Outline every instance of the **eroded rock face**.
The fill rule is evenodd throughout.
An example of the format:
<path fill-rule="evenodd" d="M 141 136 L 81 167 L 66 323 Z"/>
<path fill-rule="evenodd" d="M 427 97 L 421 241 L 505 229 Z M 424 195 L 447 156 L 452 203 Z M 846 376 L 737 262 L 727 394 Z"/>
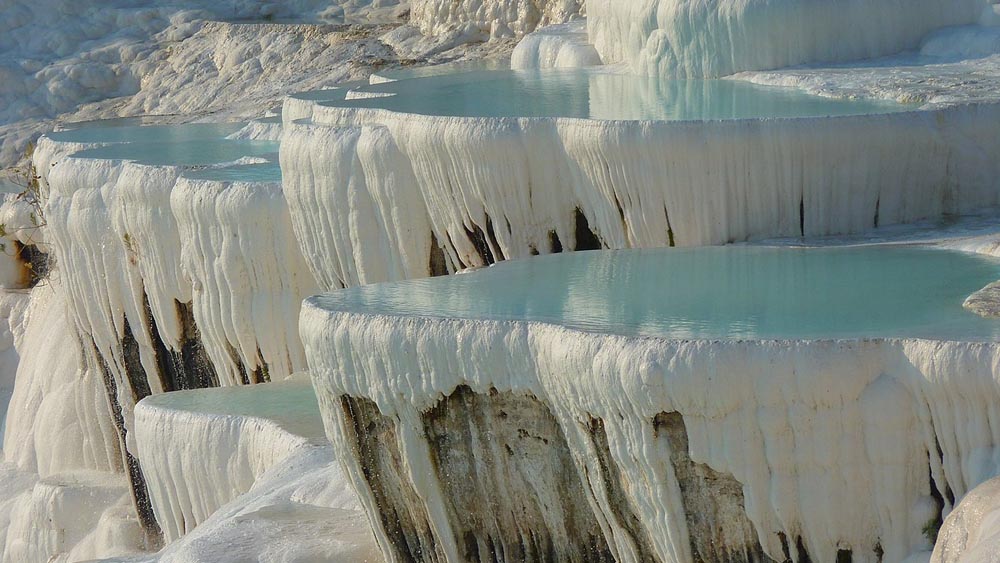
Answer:
<path fill-rule="evenodd" d="M 681 491 L 693 558 L 697 562 L 744 563 L 769 562 L 773 561 L 764 554 L 754 526 L 746 515 L 742 486 L 732 475 L 715 471 L 710 466 L 693 462 L 689 455 L 687 431 L 684 420 L 679 412 L 661 413 L 654 418 L 654 424 L 656 439 L 668 441 L 671 462 Z"/>
<path fill-rule="evenodd" d="M 636 548 L 637 560 L 644 562 L 657 561 L 646 531 L 627 498 L 619 469 L 611 457 L 607 434 L 602 420 L 597 418 L 590 419 L 589 430 L 590 438 L 599 461 L 600 475 L 591 476 L 585 469 L 587 481 L 592 490 L 599 487 L 608 499 L 616 520 Z"/>
<path fill-rule="evenodd" d="M 404 463 L 404 449 L 416 447 L 403 438 L 395 419 L 382 415 L 375 404 L 366 399 L 342 397 L 341 404 L 366 483 L 378 505 L 378 517 L 388 536 L 391 552 L 386 556 L 399 561 L 448 561 L 445 544 L 456 545 L 461 561 L 572 561 L 576 562 L 661 561 L 623 488 L 627 485 L 611 455 L 603 420 L 592 418 L 584 427 L 600 470 L 594 473 L 575 461 L 564 432 L 549 407 L 530 394 L 493 390 L 478 394 L 465 385 L 460 387 L 420 416 L 420 438 L 429 450 L 433 475 L 411 474 L 412 465 Z M 764 554 L 756 532 L 745 511 L 742 485 L 732 477 L 689 459 L 686 425 L 680 413 L 663 413 L 654 419 L 655 435 L 671 453 L 669 462 L 679 484 L 693 561 L 737 563 L 772 562 Z M 611 528 L 595 505 L 597 497 L 607 500 L 617 525 Z M 430 482 L 438 484 L 440 497 L 425 500 L 416 491 Z M 433 524 L 432 511 L 444 510 L 448 531 Z M 608 541 L 612 529 L 623 530 L 627 538 Z"/>
<path fill-rule="evenodd" d="M 376 405 L 369 400 L 343 396 L 341 403 L 349 437 L 364 473 L 364 478 L 379 509 L 377 516 L 390 546 L 382 545 L 383 550 L 391 550 L 391 556 L 400 561 L 442 561 L 443 557 L 439 550 L 424 507 L 406 474 L 397 429 L 393 420 L 381 414 Z"/>
<path fill-rule="evenodd" d="M 594 562 L 615 561 L 596 517 L 588 503 L 588 494 L 575 467 L 566 439 L 558 423 L 546 406 L 532 396 L 491 390 L 489 394 L 478 394 L 463 386 L 422 416 L 424 429 L 453 532 L 466 561 L 559 561 Z"/>

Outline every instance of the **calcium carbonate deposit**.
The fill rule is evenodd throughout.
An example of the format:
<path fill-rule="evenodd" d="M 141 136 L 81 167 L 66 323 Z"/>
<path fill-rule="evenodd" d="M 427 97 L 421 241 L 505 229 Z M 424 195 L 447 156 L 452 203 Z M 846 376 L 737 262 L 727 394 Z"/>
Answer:
<path fill-rule="evenodd" d="M 1000 291 L 1000 7 L 989 0 L 309 0 L 270 1 L 0 1 L 0 270 L 0 561 L 9 562 L 231 563 L 529 561 L 707 563 L 975 563 L 1000 561 Z"/>
<path fill-rule="evenodd" d="M 750 247 L 688 251 L 624 252 L 524 260 L 445 280 L 366 287 L 308 299 L 301 326 L 319 396 L 350 396 L 342 404 L 321 402 L 330 434 L 366 504 L 385 515 L 375 528 L 382 550 L 399 557 L 416 543 L 430 560 L 475 560 L 497 552 L 535 558 L 554 551 L 558 560 L 620 560 L 780 560 L 791 549 L 812 560 L 833 561 L 846 551 L 857 561 L 900 560 L 931 547 L 925 530 L 971 488 L 997 471 L 991 403 L 996 401 L 996 324 L 961 308 L 966 290 L 996 276 L 996 260 L 948 251 L 879 246 L 841 249 L 769 249 Z M 595 534 L 589 546 L 567 540 L 581 533 Z M 393 444 L 385 454 L 370 451 L 375 441 Z M 864 289 L 871 278 L 886 282 L 883 289 Z M 467 472 L 482 477 L 471 483 L 456 476 Z M 505 492 L 502 502 L 493 503 L 494 486 Z"/>

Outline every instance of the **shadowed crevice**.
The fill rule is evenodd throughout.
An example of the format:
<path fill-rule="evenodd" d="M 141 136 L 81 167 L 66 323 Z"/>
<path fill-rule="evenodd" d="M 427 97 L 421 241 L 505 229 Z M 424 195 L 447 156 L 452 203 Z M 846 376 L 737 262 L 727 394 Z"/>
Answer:
<path fill-rule="evenodd" d="M 448 275 L 447 260 L 443 248 L 441 247 L 435 234 L 432 232 L 431 237 L 430 254 L 428 264 L 428 272 L 431 277 L 435 277 Z"/>
<path fill-rule="evenodd" d="M 175 309 L 181 329 L 181 349 L 177 351 L 166 346 L 160 337 L 157 325 L 151 310 L 148 299 L 144 293 L 144 300 L 147 316 L 150 320 L 150 330 L 161 383 L 165 391 L 210 388 L 219 386 L 218 376 L 214 366 L 210 360 L 202 342 L 189 304 L 182 303 L 175 301 Z"/>
<path fill-rule="evenodd" d="M 126 448 L 126 429 L 121 405 L 118 398 L 118 388 L 117 383 L 95 342 L 91 339 L 90 353 L 100 370 L 113 423 L 129 484 L 130 492 L 140 525 L 145 535 L 145 543 L 150 550 L 158 550 L 163 544 L 163 534 L 153 511 L 146 483 L 138 460 Z"/>
<path fill-rule="evenodd" d="M 580 208 L 576 208 L 574 212 L 575 236 L 575 246 L 574 250 L 578 251 L 595 250 L 599 250 L 604 247 L 599 237 L 592 229 L 586 216 Z"/>

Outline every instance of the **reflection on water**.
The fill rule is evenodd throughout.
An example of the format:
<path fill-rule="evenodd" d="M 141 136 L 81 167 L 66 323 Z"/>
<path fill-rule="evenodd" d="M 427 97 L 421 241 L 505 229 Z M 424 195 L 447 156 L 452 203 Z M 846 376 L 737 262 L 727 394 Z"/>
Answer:
<path fill-rule="evenodd" d="M 76 128 L 50 133 L 46 135 L 55 141 L 64 142 L 93 143 L 171 142 L 179 143 L 200 140 L 215 139 L 225 137 L 238 131 L 246 125 L 245 123 L 202 123 L 159 125 L 143 125 L 130 118 L 119 120 L 109 120 L 77 124 Z"/>
<path fill-rule="evenodd" d="M 189 168 L 184 174 L 190 178 L 224 181 L 275 182 L 281 179 L 278 157 L 279 143 L 275 141 L 237 140 L 226 138 L 244 127 L 246 123 L 210 123 L 140 126 L 129 120 L 114 124 L 103 122 L 82 125 L 78 128 L 48 134 L 54 141 L 106 144 L 102 146 L 77 152 L 74 156 L 84 158 L 128 160 L 150 165 L 169 165 Z"/>
<path fill-rule="evenodd" d="M 145 164 L 157 165 L 196 166 L 236 161 L 244 157 L 276 158 L 279 143 L 270 141 L 229 140 L 220 138 L 180 141 L 115 144 L 79 152 L 73 156 L 84 158 L 116 159 L 131 160 Z"/>
<path fill-rule="evenodd" d="M 718 248 L 609 251 L 576 253 L 508 262 L 470 274 L 349 289 L 324 296 L 321 302 L 332 309 L 400 315 L 538 321 L 591 331 L 676 338 L 737 339 L 785 339 L 895 337 L 977 340 L 1000 337 L 1000 322 L 981 318 L 961 307 L 966 296 L 1000 277 L 1000 261 L 991 258 L 923 247 L 786 248 L 724 247 Z"/>
<path fill-rule="evenodd" d="M 397 95 L 369 99 L 327 101 L 325 105 L 353 107 L 372 107 L 416 114 L 477 117 L 568 117 L 598 119 L 647 120 L 706 120 L 775 117 L 825 116 L 882 113 L 910 109 L 910 106 L 885 101 L 833 99 L 810 95 L 798 90 L 757 85 L 733 80 L 681 80 L 613 73 L 603 69 L 573 69 L 534 71 L 484 70 L 416 78 L 362 87 L 360 91 Z"/>
<path fill-rule="evenodd" d="M 276 157 L 271 162 L 200 169 L 184 172 L 185 177 L 194 179 L 237 182 L 281 182 L 280 166 Z"/>

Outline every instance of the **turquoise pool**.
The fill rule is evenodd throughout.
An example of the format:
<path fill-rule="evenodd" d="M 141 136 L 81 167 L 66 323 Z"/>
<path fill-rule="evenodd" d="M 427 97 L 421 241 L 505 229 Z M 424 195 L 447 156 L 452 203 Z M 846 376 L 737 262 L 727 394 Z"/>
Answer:
<path fill-rule="evenodd" d="M 184 175 L 190 178 L 223 181 L 280 182 L 281 174 L 278 159 L 279 143 L 275 141 L 237 140 L 226 138 L 244 127 L 246 123 L 206 123 L 170 125 L 140 125 L 131 119 L 113 122 L 99 122 L 92 124 L 81 124 L 78 128 L 51 133 L 49 137 L 59 142 L 104 143 L 104 146 L 88 149 L 75 153 L 75 157 L 86 158 L 128 160 L 150 165 L 172 165 L 186 168 Z"/>
<path fill-rule="evenodd" d="M 1000 321 L 985 319 L 962 308 L 965 297 L 1000 278 L 1000 260 L 966 253 L 914 246 L 874 246 L 827 248 L 782 248 L 739 246 L 706 248 L 580 252 L 507 262 L 469 274 L 348 289 L 316 298 L 323 308 L 357 313 L 446 318 L 531 321 L 596 332 L 682 339 L 837 339 L 906 337 L 951 340 L 989 340 L 1000 337 Z"/>
<path fill-rule="evenodd" d="M 541 71 L 483 70 L 442 74 L 424 74 L 416 69 L 389 75 L 404 78 L 397 81 L 358 87 L 355 91 L 382 96 L 363 99 L 322 101 L 323 106 L 379 108 L 400 112 L 429 115 L 473 117 L 559 117 L 613 120 L 714 120 L 756 118 L 779 118 L 854 115 L 903 111 L 914 107 L 885 101 L 837 99 L 811 95 L 795 89 L 760 86 L 736 80 L 672 80 L 610 72 L 606 69 L 545 70 Z"/>
<path fill-rule="evenodd" d="M 134 143 L 143 142 L 176 143 L 223 138 L 242 129 L 246 123 L 201 123 L 179 124 L 157 124 L 151 125 L 143 124 L 143 120 L 138 118 L 127 118 L 125 119 L 99 121 L 73 124 L 73 128 L 49 133 L 45 136 L 60 142 L 97 143 Z"/>
<path fill-rule="evenodd" d="M 152 395 L 142 400 L 145 405 L 177 411 L 197 413 L 261 418 L 271 420 L 293 433 L 310 438 L 325 439 L 321 416 L 312 384 L 307 377 L 295 377 L 286 381 L 254 385 L 181 391 Z"/>

